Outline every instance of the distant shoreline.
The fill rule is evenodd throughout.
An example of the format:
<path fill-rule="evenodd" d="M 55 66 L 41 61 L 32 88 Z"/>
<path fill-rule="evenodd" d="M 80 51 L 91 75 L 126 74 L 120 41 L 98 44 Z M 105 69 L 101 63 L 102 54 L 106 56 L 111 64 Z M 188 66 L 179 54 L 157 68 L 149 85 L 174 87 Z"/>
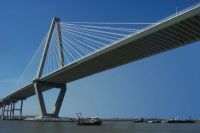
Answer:
<path fill-rule="evenodd" d="M 140 117 L 140 119 L 136 118 L 102 118 L 101 120 L 104 122 L 111 122 L 124 121 L 136 123 L 169 123 L 169 121 L 174 121 L 172 120 L 167 118 L 142 118 L 142 121 L 137 121 L 141 119 Z M 6 119 L 4 120 L 15 121 L 30 121 L 47 122 L 77 122 L 77 118 L 64 117 L 52 118 L 49 117 L 45 118 L 41 118 L 33 116 L 27 116 L 22 119 Z M 179 120 L 174 120 L 175 121 L 174 124 L 176 121 L 180 121 L 176 123 L 180 123 L 186 121 L 193 121 L 193 123 L 200 123 L 200 120 L 196 119 L 190 119 L 192 120 L 186 119 L 183 119 Z"/>

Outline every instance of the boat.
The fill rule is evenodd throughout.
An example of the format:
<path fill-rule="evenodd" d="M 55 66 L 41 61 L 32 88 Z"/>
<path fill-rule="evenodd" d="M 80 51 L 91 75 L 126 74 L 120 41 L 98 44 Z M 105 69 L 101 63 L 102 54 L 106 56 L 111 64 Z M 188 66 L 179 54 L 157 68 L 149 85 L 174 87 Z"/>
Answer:
<path fill-rule="evenodd" d="M 178 117 L 174 119 L 172 118 L 171 118 L 166 122 L 171 123 L 195 123 L 195 121 L 191 119 L 191 116 L 190 119 L 182 120 L 178 119 Z"/>
<path fill-rule="evenodd" d="M 78 118 L 77 125 L 89 125 L 87 126 L 92 125 L 100 126 L 102 124 L 102 120 L 99 118 L 93 117 L 89 117 L 85 118 L 81 116 L 83 115 L 81 113 L 77 113 Z"/>
<path fill-rule="evenodd" d="M 144 121 L 144 119 L 142 118 L 140 118 L 133 121 L 136 123 L 143 123 Z"/>
<path fill-rule="evenodd" d="M 191 120 L 168 120 L 167 123 L 195 123 L 195 121 Z"/>
<path fill-rule="evenodd" d="M 161 121 L 159 120 L 151 120 L 147 121 L 147 123 L 161 123 Z"/>

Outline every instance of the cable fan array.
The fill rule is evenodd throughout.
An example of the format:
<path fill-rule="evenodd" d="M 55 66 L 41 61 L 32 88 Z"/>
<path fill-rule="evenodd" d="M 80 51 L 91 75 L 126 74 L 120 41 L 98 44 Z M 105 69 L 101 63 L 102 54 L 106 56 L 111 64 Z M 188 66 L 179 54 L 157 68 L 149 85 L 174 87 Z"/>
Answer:
<path fill-rule="evenodd" d="M 94 53 L 112 45 L 121 40 L 137 33 L 141 31 L 141 29 L 153 23 L 103 23 L 81 22 L 61 22 L 60 25 L 60 32 L 58 32 L 58 27 L 55 26 L 50 41 L 43 71 L 42 72 L 42 78 L 56 71 L 61 68 L 60 63 L 60 49 L 62 49 L 63 59 L 64 66 L 67 66 L 84 58 Z M 14 89 L 18 89 L 30 83 L 36 76 L 44 48 L 46 41 L 47 37 L 46 35 L 41 44 L 36 52 L 30 61 Z M 62 48 L 61 47 L 58 43 L 62 44 Z"/>

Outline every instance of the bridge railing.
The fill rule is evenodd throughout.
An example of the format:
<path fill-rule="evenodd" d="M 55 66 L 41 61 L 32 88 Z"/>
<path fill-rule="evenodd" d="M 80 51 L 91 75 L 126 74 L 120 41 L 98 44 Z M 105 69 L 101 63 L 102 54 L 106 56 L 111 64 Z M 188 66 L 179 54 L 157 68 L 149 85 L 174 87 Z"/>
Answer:
<path fill-rule="evenodd" d="M 141 29 L 140 31 L 139 29 L 137 33 L 139 33 L 146 30 L 151 28 L 155 26 L 165 22 L 178 16 L 190 11 L 200 7 L 200 2 L 197 3 L 189 7 L 182 10 L 178 11 L 175 13 L 171 15 L 156 22 L 152 24 L 150 24 L 150 25 L 146 27 Z"/>

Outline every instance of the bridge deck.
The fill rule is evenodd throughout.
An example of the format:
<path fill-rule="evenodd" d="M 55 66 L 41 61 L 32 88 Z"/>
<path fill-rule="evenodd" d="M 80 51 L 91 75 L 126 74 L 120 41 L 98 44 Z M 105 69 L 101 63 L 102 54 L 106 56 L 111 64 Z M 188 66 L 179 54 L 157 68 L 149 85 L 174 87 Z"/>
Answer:
<path fill-rule="evenodd" d="M 158 24 L 148 28 L 123 40 L 102 50 L 75 63 L 65 67 L 41 79 L 43 81 L 61 83 L 68 83 L 90 75 L 113 68 L 124 64 L 142 59 L 165 51 L 189 44 L 196 41 L 200 40 L 200 6 L 197 6 L 192 9 L 186 11 L 176 16 L 170 18 Z M 27 98 L 31 96 L 35 95 L 33 83 L 32 83 L 19 90 L 11 94 L 5 98 L 3 100 L 0 104 L 2 104 L 10 99 L 17 98 Z M 42 91 L 48 90 L 50 88 L 44 88 Z"/>

